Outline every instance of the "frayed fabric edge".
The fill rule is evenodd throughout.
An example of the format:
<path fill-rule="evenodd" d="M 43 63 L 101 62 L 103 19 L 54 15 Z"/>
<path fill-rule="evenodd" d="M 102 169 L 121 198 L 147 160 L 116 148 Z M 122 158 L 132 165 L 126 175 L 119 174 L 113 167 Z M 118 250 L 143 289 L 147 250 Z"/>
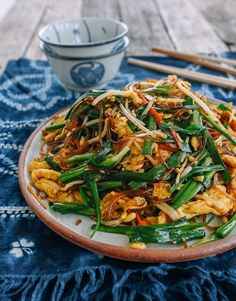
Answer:
<path fill-rule="evenodd" d="M 173 269 L 168 265 L 163 264 L 155 267 L 149 267 L 145 269 L 130 269 L 125 271 L 118 268 L 113 269 L 107 266 L 93 267 L 78 270 L 57 275 L 49 275 L 39 276 L 35 275 L 25 276 L 0 276 L 0 300 L 8 301 L 13 300 L 25 301 L 32 300 L 50 300 L 54 301 L 67 300 L 95 301 L 110 300 L 119 301 L 154 300 L 158 301 L 181 300 L 203 300 L 218 301 L 218 300 L 231 301 L 231 296 L 236 295 L 236 272 L 232 270 L 226 272 L 222 271 L 206 271 L 200 267 L 194 266 L 187 269 L 181 267 Z"/>

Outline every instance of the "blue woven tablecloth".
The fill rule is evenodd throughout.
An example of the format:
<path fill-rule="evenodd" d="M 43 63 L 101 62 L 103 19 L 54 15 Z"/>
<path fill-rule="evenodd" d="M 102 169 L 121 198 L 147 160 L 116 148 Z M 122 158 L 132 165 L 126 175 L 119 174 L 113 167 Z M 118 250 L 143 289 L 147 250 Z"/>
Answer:
<path fill-rule="evenodd" d="M 220 255 L 200 260 L 183 263 L 171 264 L 145 264 L 120 261 L 91 253 L 66 241 L 51 231 L 35 216 L 27 205 L 19 189 L 17 174 L 17 166 L 19 155 L 25 142 L 31 133 L 41 121 L 62 108 L 73 102 L 79 94 L 65 89 L 57 80 L 47 62 L 22 59 L 14 61 L 10 61 L 0 79 L 0 300 L 67 300 L 71 301 L 78 300 L 120 300 L 124 301 L 141 300 L 195 300 L 236 300 L 236 249 Z M 115 88 L 124 86 L 127 82 L 150 77 L 154 78 L 161 75 L 154 72 L 127 65 L 126 58 L 119 73 L 109 84 L 106 88 Z M 229 101 L 234 101 L 236 94 L 231 91 L 194 83 L 193 87 L 205 94 Z M 179 66 L 193 70 L 201 69 L 197 66 L 166 58 L 141 57 L 145 59 Z M 236 59 L 236 54 L 222 54 L 231 57 Z"/>

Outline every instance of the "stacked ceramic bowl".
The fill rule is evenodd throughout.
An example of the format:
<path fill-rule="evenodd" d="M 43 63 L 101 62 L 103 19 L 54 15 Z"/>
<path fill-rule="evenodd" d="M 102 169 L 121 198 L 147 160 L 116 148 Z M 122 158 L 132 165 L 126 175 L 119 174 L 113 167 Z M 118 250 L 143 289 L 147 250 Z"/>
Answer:
<path fill-rule="evenodd" d="M 129 40 L 127 36 L 128 30 L 127 26 L 122 22 L 104 18 L 90 17 L 86 17 L 73 20 L 63 20 L 51 23 L 42 28 L 39 33 L 41 50 L 45 53 L 50 64 L 58 79 L 71 89 L 83 91 L 100 88 L 115 76 L 118 71 L 122 61 L 125 51 L 129 44 Z"/>

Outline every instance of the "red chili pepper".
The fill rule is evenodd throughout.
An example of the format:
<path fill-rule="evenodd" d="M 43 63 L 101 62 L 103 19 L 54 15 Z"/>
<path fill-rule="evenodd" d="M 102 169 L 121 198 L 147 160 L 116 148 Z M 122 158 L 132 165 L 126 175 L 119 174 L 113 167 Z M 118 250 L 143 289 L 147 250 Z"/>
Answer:
<path fill-rule="evenodd" d="M 169 151 L 174 152 L 177 150 L 177 149 L 167 144 L 163 143 L 159 143 L 158 146 L 160 149 Z"/>
<path fill-rule="evenodd" d="M 149 111 L 152 116 L 154 116 L 154 118 L 155 118 L 157 122 L 159 127 L 160 127 L 161 123 L 160 125 L 161 121 L 163 121 L 162 117 L 152 106 Z"/>

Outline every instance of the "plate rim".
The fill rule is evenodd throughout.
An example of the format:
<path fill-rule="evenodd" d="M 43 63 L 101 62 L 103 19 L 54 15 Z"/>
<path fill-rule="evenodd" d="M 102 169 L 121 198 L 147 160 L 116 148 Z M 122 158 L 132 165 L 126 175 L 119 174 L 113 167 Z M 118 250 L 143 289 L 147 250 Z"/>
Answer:
<path fill-rule="evenodd" d="M 24 174 L 25 160 L 32 142 L 35 137 L 48 122 L 53 119 L 55 115 L 61 114 L 69 108 L 69 105 L 55 113 L 45 120 L 34 130 L 25 143 L 19 158 L 18 167 L 18 179 L 21 191 L 27 203 L 38 218 L 55 233 L 72 243 L 84 248 L 90 251 L 108 256 L 116 259 L 127 260 L 127 261 L 156 263 L 161 262 L 180 262 L 200 259 L 203 258 L 225 252 L 236 247 L 236 234 L 226 238 L 200 246 L 192 248 L 185 248 L 160 250 L 140 249 L 136 249 L 129 247 L 117 246 L 102 242 L 97 241 L 81 235 L 73 231 L 51 217 L 47 212 L 35 199 L 31 193 L 29 192 Z M 220 100 L 214 99 L 216 101 Z"/>

